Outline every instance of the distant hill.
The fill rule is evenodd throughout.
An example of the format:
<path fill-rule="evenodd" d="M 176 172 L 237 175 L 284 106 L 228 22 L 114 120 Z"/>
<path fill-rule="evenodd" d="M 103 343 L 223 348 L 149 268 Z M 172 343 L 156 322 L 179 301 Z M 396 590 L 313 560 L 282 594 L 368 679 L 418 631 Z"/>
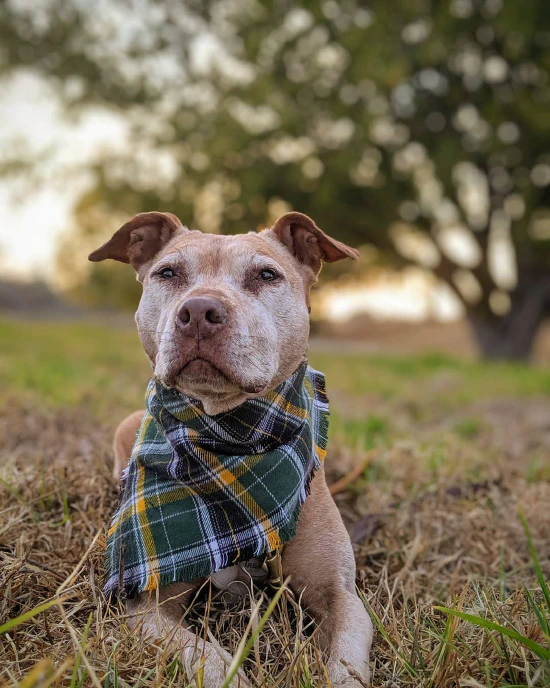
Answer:
<path fill-rule="evenodd" d="M 40 316 L 45 318 L 60 317 L 73 317 L 80 314 L 79 309 L 63 300 L 50 289 L 47 284 L 41 281 L 31 282 L 24 282 L 4 280 L 0 280 L 0 311 L 7 312 L 12 314 Z"/>

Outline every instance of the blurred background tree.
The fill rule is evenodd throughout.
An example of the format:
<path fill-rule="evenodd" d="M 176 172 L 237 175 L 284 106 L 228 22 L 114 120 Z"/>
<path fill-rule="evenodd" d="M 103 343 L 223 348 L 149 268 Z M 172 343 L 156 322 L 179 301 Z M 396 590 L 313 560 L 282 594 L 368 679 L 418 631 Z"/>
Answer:
<path fill-rule="evenodd" d="M 93 161 L 94 184 L 75 208 L 75 226 L 60 250 L 59 269 L 67 274 L 71 291 L 89 303 L 133 304 L 137 293 L 133 277 L 103 264 L 75 271 L 85 251 L 103 241 L 125 216 L 147 210 L 166 209 L 179 215 L 185 223 L 207 231 L 235 232 L 265 226 L 290 207 L 312 215 L 326 231 L 351 244 L 376 246 L 378 259 L 398 267 L 413 263 L 430 270 L 451 288 L 463 304 L 482 353 L 488 357 L 528 359 L 539 325 L 550 310 L 550 81 L 550 14 L 545 0 L 396 0 L 303 2 L 238 0 L 139 2 L 84 3 L 73 0 L 8 1 L 2 7 L 0 38 L 4 49 L 2 73 L 28 67 L 55 83 L 69 112 L 97 105 L 120 113 L 129 124 L 127 150 Z"/>

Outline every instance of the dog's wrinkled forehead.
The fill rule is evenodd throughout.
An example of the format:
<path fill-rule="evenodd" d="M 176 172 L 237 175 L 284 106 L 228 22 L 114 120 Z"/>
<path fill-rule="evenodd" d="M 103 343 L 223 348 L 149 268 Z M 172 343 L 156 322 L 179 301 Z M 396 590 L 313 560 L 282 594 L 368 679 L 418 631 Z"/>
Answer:
<path fill-rule="evenodd" d="M 159 253 L 148 269 L 148 276 L 165 268 L 178 268 L 183 271 L 182 276 L 190 282 L 207 282 L 213 280 L 229 281 L 235 286 L 242 284 L 251 269 L 274 269 L 280 272 L 292 283 L 298 284 L 300 280 L 299 270 L 295 261 L 285 248 L 265 235 L 253 233 L 232 236 L 205 234 L 193 231 L 174 237 Z"/>

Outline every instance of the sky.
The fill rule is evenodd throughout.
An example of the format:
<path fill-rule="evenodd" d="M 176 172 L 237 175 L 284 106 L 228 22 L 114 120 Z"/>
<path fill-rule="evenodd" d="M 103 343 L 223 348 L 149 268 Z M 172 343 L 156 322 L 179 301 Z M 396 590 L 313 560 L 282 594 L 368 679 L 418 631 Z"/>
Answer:
<path fill-rule="evenodd" d="M 70 179 L 57 180 L 55 172 L 64 165 L 77 164 L 91 158 L 102 149 L 123 145 L 125 130 L 122 120 L 103 111 L 91 111 L 77 121 L 68 121 L 62 114 L 58 99 L 44 81 L 27 73 L 21 73 L 9 81 L 0 101 L 0 151 L 6 156 L 20 148 L 37 153 L 44 153 L 50 149 L 45 177 L 40 183 L 32 179 L 32 174 L 25 175 L 25 180 L 15 180 L 0 176 L 0 275 L 5 278 L 54 280 L 55 258 L 58 242 L 62 234 L 70 228 L 71 209 L 87 183 L 86 175 L 71 175 Z"/>

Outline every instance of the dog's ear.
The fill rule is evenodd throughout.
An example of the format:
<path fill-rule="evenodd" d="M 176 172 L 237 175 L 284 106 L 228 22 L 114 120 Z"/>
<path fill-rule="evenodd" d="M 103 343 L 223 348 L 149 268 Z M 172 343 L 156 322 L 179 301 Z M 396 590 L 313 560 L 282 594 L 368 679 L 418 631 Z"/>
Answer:
<path fill-rule="evenodd" d="M 317 227 L 314 221 L 306 215 L 298 212 L 289 212 L 277 220 L 273 227 L 270 231 L 295 257 L 300 263 L 311 269 L 316 277 L 322 268 L 322 261 L 329 262 L 335 262 L 345 258 L 358 259 L 359 255 L 358 251 L 330 237 Z"/>
<path fill-rule="evenodd" d="M 165 244 L 169 242 L 176 234 L 188 231 L 176 216 L 170 213 L 156 212 L 139 213 L 120 228 L 104 245 L 92 252 L 89 256 L 89 260 L 95 262 L 111 259 L 131 264 L 137 272 L 145 264 L 152 260 Z"/>

